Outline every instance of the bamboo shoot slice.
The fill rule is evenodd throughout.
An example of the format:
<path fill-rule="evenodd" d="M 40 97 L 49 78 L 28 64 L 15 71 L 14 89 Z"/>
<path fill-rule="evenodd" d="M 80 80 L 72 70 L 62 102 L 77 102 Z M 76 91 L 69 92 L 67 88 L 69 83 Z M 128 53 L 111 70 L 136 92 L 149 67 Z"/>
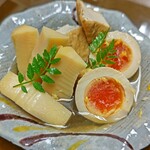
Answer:
<path fill-rule="evenodd" d="M 23 25 L 18 27 L 12 32 L 12 38 L 14 45 L 14 46 L 16 50 L 16 54 L 17 64 L 19 72 L 20 72 L 25 75 L 27 70 L 28 64 L 33 50 L 38 40 L 39 36 L 38 30 L 35 28 L 27 25 Z"/>
<path fill-rule="evenodd" d="M 68 24 L 67 24 L 63 26 L 56 30 L 56 31 L 65 35 L 69 33 L 71 31 L 79 27 L 77 26 L 72 26 Z"/>
<path fill-rule="evenodd" d="M 82 70 L 86 68 L 86 64 L 82 59 L 75 51 L 72 47 L 61 47 L 58 51 L 56 55 L 56 58 L 61 58 L 60 62 L 56 64 L 52 65 L 51 64 L 51 68 L 55 67 L 61 71 L 61 73 L 62 74 L 53 76 L 54 75 L 46 74 L 49 75 L 53 80 L 54 78 L 55 84 L 51 84 L 51 85 L 44 82 L 42 83 L 43 87 L 48 93 L 52 95 L 56 95 L 60 98 L 69 98 L 72 96 L 73 92 L 74 85 L 77 78 L 77 77 Z"/>
<path fill-rule="evenodd" d="M 39 119 L 47 123 L 54 125 L 59 125 L 61 126 L 65 125 L 71 116 L 72 113 L 62 105 L 58 102 L 53 99 L 48 93 L 42 93 L 34 89 L 34 87 L 30 84 L 29 84 L 26 86 L 28 91 L 28 93 L 24 93 L 21 89 L 20 87 L 13 88 L 14 85 L 18 84 L 18 80 L 17 75 L 11 72 L 8 72 L 5 76 L 0 82 L 0 92 L 4 95 L 11 99 L 13 101 L 19 106 L 25 110 L 25 111 Z"/>
<path fill-rule="evenodd" d="M 39 53 L 40 54 L 42 54 L 45 48 L 47 51 L 51 51 L 50 50 L 54 45 L 61 46 L 66 46 L 68 43 L 68 36 L 65 35 L 58 32 L 54 30 L 44 26 L 42 29 L 41 33 L 40 34 L 39 40 L 32 53 L 32 55 L 31 59 Z"/>
<path fill-rule="evenodd" d="M 74 48 L 74 49 L 80 56 L 84 61 L 88 61 L 89 51 L 89 46 L 87 42 L 86 37 L 84 33 L 83 28 L 80 26 L 74 26 L 66 25 L 62 27 L 57 30 L 59 32 L 63 34 L 67 34 L 69 37 L 68 45 L 69 45 Z"/>
<path fill-rule="evenodd" d="M 68 33 L 69 39 L 69 43 L 75 50 L 78 54 L 84 61 L 88 61 L 89 51 L 89 46 L 87 42 L 86 37 L 85 35 L 82 27 L 79 27 L 73 30 Z"/>

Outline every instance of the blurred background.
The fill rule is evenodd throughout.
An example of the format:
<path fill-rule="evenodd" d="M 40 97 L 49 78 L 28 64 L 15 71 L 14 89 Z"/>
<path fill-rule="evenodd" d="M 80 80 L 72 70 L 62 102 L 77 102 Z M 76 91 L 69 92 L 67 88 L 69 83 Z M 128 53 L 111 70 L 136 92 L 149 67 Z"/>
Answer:
<path fill-rule="evenodd" d="M 148 36 L 150 39 L 150 0 L 82 0 L 85 2 L 91 3 L 91 4 L 105 8 L 109 9 L 118 10 L 125 13 L 134 24 L 139 30 L 141 32 Z M 22 11 L 31 7 L 49 2 L 53 0 L 0 0 L 0 22 L 9 15 L 16 12 Z"/>
<path fill-rule="evenodd" d="M 87 2 L 94 5 L 108 9 L 117 10 L 122 12 L 126 14 L 128 17 L 139 30 L 141 32 L 150 38 L 150 0 L 84 0 L 82 1 Z M 34 6 L 35 6 L 47 3 L 53 1 L 51 0 L 0 0 L 0 23 L 8 16 L 14 13 L 18 12 L 23 11 Z M 20 150 L 22 149 L 14 145 L 2 138 L 0 138 L 0 150 Z M 143 150 L 150 150 L 150 147 L 148 147 Z"/>

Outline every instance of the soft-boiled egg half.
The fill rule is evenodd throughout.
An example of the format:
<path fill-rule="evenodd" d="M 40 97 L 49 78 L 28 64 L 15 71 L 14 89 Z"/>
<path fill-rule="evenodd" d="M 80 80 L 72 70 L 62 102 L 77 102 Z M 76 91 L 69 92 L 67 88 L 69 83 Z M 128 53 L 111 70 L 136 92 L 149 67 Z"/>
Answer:
<path fill-rule="evenodd" d="M 102 46 L 105 47 L 105 45 L 107 45 L 114 39 L 115 41 L 114 48 L 116 51 L 115 55 L 118 57 L 112 60 L 116 63 L 112 64 L 106 64 L 107 67 L 110 67 L 120 71 L 128 78 L 132 77 L 136 72 L 137 71 L 141 61 L 141 55 L 140 48 L 137 42 L 132 36 L 127 33 L 122 32 L 118 31 L 113 31 L 108 33 L 104 43 Z M 90 57 L 94 57 L 91 53 Z"/>
<path fill-rule="evenodd" d="M 97 123 L 108 123 L 117 121 L 127 116 L 131 109 L 134 101 L 134 90 L 130 84 L 130 83 L 122 73 L 112 68 L 108 67 L 100 67 L 102 68 L 97 68 L 86 73 L 83 76 L 78 82 L 75 93 L 75 101 L 79 114 L 83 115 L 86 118 Z"/>

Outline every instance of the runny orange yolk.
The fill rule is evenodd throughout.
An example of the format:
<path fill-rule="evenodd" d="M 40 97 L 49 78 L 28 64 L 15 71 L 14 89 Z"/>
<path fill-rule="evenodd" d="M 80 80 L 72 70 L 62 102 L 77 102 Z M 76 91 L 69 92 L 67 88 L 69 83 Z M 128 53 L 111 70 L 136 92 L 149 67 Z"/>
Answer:
<path fill-rule="evenodd" d="M 118 57 L 112 60 L 116 63 L 109 65 L 108 66 L 117 70 L 124 70 L 128 67 L 131 62 L 132 56 L 132 52 L 129 46 L 126 44 L 121 40 L 115 40 L 115 43 L 114 48 L 116 51 L 115 55 Z"/>
<path fill-rule="evenodd" d="M 88 110 L 92 113 L 95 113 L 90 111 L 93 111 L 93 108 L 96 110 L 100 111 L 100 113 L 104 113 L 105 114 L 109 113 L 110 110 L 112 113 L 119 108 L 120 108 L 123 102 L 124 97 L 125 93 L 124 94 L 124 89 L 121 84 L 114 79 L 109 77 L 100 77 L 102 78 L 95 79 L 92 81 L 91 82 L 88 86 L 85 93 L 85 103 Z"/>

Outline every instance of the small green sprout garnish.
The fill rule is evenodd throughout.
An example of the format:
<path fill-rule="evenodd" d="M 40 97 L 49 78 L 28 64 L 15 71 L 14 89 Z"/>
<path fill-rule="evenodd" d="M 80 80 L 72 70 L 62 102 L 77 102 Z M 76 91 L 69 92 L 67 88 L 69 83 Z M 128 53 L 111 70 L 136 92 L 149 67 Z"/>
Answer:
<path fill-rule="evenodd" d="M 100 32 L 97 37 L 93 40 L 89 47 L 90 51 L 93 53 L 95 53 L 99 47 L 101 47 L 104 42 L 107 35 L 108 31 L 104 32 Z"/>
<path fill-rule="evenodd" d="M 97 37 L 93 40 L 89 47 L 89 48 L 91 52 L 95 57 L 96 58 L 89 58 L 89 61 L 87 65 L 87 68 L 92 68 L 92 69 L 100 67 L 105 67 L 107 63 L 108 64 L 114 64 L 116 63 L 112 60 L 118 57 L 115 55 L 116 51 L 114 48 L 115 41 L 113 40 L 104 48 L 102 48 L 103 43 L 104 44 L 106 36 L 107 36 L 108 31 L 106 32 L 100 32 Z"/>
<path fill-rule="evenodd" d="M 38 53 L 36 57 L 34 57 L 32 63 L 29 63 L 27 70 L 27 76 L 29 79 L 29 81 L 24 81 L 25 78 L 22 73 L 19 72 L 18 74 L 18 78 L 19 84 L 18 84 L 12 87 L 16 87 L 20 86 L 23 92 L 28 93 L 27 88 L 26 89 L 25 84 L 32 83 L 33 87 L 37 90 L 41 92 L 45 92 L 45 91 L 42 86 L 40 82 L 39 82 L 36 80 L 40 78 L 43 81 L 50 84 L 53 83 L 55 83 L 55 81 L 47 75 L 45 74 L 48 73 L 54 75 L 61 74 L 61 72 L 56 68 L 50 68 L 51 63 L 52 64 L 55 64 L 59 62 L 60 60 L 60 58 L 55 58 L 55 56 L 58 50 L 57 46 L 55 46 L 51 48 L 50 52 L 47 52 L 45 49 L 42 56 L 39 54 Z"/>

